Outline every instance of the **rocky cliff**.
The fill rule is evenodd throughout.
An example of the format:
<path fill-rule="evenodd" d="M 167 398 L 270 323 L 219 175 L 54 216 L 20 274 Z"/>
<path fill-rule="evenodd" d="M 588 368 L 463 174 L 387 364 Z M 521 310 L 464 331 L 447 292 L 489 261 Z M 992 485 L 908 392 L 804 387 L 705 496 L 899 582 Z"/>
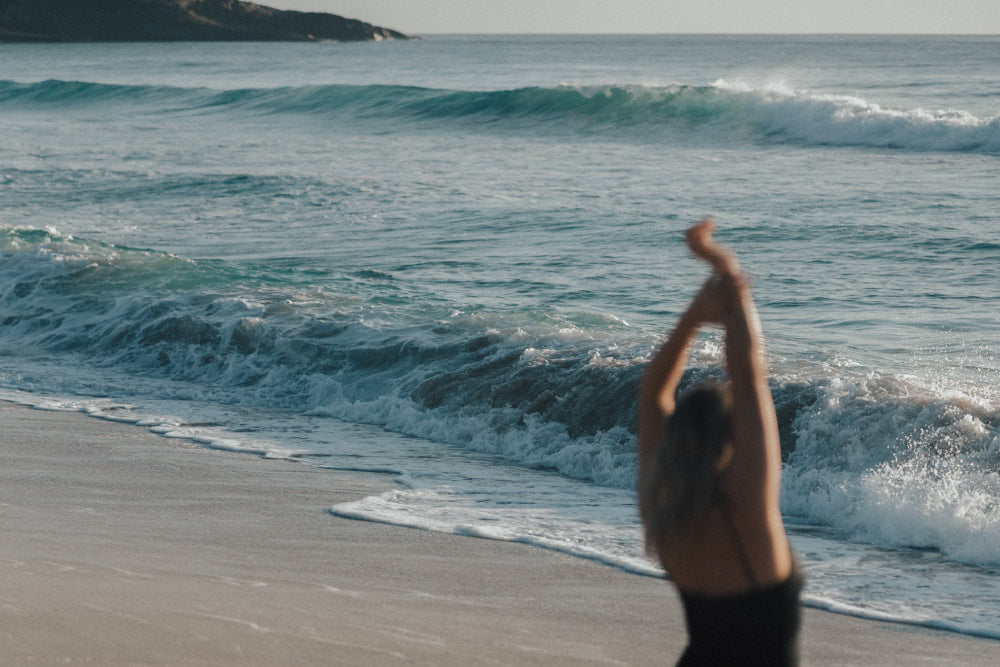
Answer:
<path fill-rule="evenodd" d="M 280 10 L 239 0 L 0 0 L 0 41 L 62 42 L 119 41 L 348 41 L 391 39 L 407 39 L 406 35 L 393 30 L 331 14 Z"/>

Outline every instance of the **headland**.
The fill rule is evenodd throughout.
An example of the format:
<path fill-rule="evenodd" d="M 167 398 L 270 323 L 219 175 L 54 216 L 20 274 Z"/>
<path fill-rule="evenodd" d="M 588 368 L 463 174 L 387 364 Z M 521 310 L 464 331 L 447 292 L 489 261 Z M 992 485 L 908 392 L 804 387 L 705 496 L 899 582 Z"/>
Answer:
<path fill-rule="evenodd" d="M 326 13 L 281 10 L 241 0 L 130 0 L 126 3 L 116 0 L 0 0 L 0 42 L 120 42 L 219 41 L 356 41 L 394 39 L 409 39 L 403 33 L 357 20 Z"/>

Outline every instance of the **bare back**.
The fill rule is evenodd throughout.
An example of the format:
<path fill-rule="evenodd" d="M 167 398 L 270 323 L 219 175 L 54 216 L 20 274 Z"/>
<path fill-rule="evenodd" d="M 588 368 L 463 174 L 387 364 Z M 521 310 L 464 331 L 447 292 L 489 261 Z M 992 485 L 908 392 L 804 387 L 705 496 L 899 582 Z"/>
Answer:
<path fill-rule="evenodd" d="M 675 584 L 684 591 L 709 595 L 728 595 L 768 586 L 786 580 L 790 574 L 792 566 L 790 552 L 780 515 L 776 512 L 768 512 L 761 507 L 731 499 L 722 502 L 716 501 L 691 522 L 690 528 L 682 533 L 676 547 L 663 548 L 658 555 Z"/>

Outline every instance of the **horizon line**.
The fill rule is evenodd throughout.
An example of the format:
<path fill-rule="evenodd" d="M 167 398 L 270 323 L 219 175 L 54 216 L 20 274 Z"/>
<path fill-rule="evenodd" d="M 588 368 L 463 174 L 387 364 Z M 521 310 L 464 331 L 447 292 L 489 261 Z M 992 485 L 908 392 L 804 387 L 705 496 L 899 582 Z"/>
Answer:
<path fill-rule="evenodd" d="M 607 32 L 561 31 L 557 32 L 531 31 L 507 31 L 501 32 L 455 31 L 425 32 L 418 31 L 404 33 L 409 36 L 430 35 L 441 35 L 458 36 L 462 35 L 477 36 L 490 36 L 503 35 L 507 36 L 526 35 L 538 36 L 549 35 L 584 36 L 760 36 L 921 36 L 954 37 L 970 36 L 981 37 L 1000 37 L 1000 32 L 880 32 L 876 31 L 868 32 L 745 32 L 689 32 L 685 31 L 669 32 Z"/>

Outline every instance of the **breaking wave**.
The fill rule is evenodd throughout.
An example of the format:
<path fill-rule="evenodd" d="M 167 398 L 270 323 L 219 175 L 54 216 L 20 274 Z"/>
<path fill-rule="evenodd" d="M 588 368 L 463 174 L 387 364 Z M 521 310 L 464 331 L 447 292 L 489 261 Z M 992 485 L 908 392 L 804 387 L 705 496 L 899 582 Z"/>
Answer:
<path fill-rule="evenodd" d="M 412 321 L 386 310 L 379 318 L 318 295 L 304 300 L 294 288 L 263 279 L 252 267 L 101 244 L 42 230 L 0 229 L 0 358 L 13 356 L 73 360 L 65 366 L 111 369 L 116 376 L 138 378 L 125 394 L 139 389 L 159 398 L 274 407 L 383 426 L 391 430 L 496 455 L 525 466 L 559 471 L 564 475 L 617 488 L 631 489 L 635 475 L 634 440 L 635 389 L 651 350 L 647 340 L 602 345 L 592 338 L 502 324 L 503 317 Z M 982 564 L 1000 564 L 1000 414 L 993 404 L 941 394 L 894 377 L 816 369 L 772 377 L 772 388 L 779 415 L 784 460 L 783 511 L 875 544 L 936 549 L 954 560 Z M 81 374 L 71 386 L 39 386 L 28 379 L 0 373 L 0 384 L 17 389 L 115 395 L 115 386 L 90 386 Z M 708 361 L 688 373 L 687 383 L 721 371 Z M 356 280 L 384 280 L 384 276 L 360 272 Z"/>
<path fill-rule="evenodd" d="M 119 110 L 130 106 L 162 114 L 288 114 L 383 122 L 424 123 L 443 131 L 452 131 L 457 120 L 463 128 L 494 132 L 541 132 L 553 136 L 625 137 L 667 141 L 675 138 L 711 143 L 754 142 L 917 151 L 970 152 L 992 154 L 1000 152 L 1000 116 L 981 118 L 961 110 L 895 109 L 854 96 L 822 95 L 777 88 L 756 88 L 719 81 L 705 86 L 679 85 L 652 87 L 633 85 L 535 87 L 490 91 L 458 91 L 394 85 L 336 85 L 224 90 L 49 80 L 35 83 L 0 82 L 0 107 L 62 109 L 112 104 Z"/>

